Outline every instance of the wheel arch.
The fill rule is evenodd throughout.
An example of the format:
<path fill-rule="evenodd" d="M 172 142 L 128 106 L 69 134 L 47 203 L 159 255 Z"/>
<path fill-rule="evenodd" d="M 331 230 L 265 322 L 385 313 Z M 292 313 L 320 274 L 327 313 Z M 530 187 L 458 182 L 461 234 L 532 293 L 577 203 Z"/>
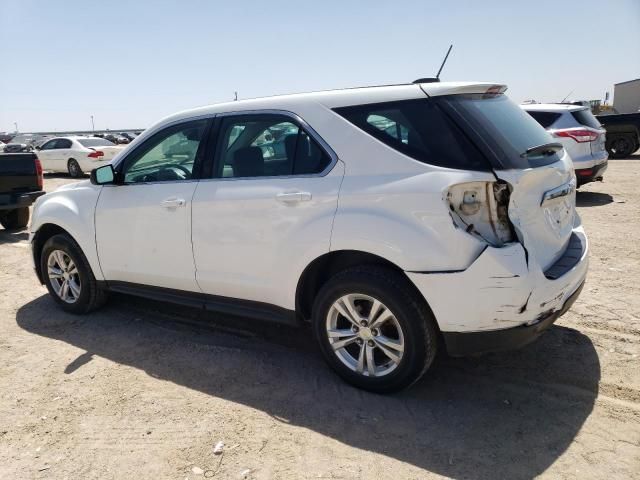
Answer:
<path fill-rule="evenodd" d="M 396 272 L 406 279 L 408 287 L 413 289 L 429 308 L 427 303 L 413 283 L 398 265 L 380 256 L 368 252 L 357 250 L 338 250 L 325 253 L 315 259 L 304 269 L 297 283 L 295 298 L 296 311 L 302 320 L 307 321 L 311 318 L 311 311 L 314 300 L 318 292 L 329 279 L 339 272 L 352 267 L 366 265 L 375 265 L 387 268 Z"/>
<path fill-rule="evenodd" d="M 44 280 L 43 273 L 41 269 L 41 257 L 42 249 L 47 241 L 47 240 L 56 235 L 61 234 L 66 234 L 77 243 L 74 237 L 66 230 L 57 224 L 47 223 L 40 226 L 40 228 L 36 231 L 32 240 L 32 251 L 37 277 L 41 284 L 44 284 Z"/>

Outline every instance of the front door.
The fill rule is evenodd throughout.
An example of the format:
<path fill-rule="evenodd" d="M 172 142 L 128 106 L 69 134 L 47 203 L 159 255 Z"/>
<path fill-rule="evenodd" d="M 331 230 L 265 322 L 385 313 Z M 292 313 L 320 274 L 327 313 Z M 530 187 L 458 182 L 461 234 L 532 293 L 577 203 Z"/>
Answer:
<path fill-rule="evenodd" d="M 168 127 L 151 137 L 128 155 L 117 167 L 117 185 L 104 186 L 99 197 L 95 217 L 97 248 L 102 271 L 107 281 L 117 281 L 189 291 L 198 291 L 191 244 L 191 220 L 192 198 L 196 187 L 199 168 L 204 148 L 202 140 L 208 120 L 196 120 Z"/>
<path fill-rule="evenodd" d="M 57 147 L 58 142 L 60 142 L 64 139 L 52 139 L 43 144 L 37 153 L 37 155 L 41 162 L 44 171 L 49 171 L 60 172 L 62 165 L 62 160 L 60 155 L 60 151 Z M 66 171 L 65 167 L 62 171 Z"/>

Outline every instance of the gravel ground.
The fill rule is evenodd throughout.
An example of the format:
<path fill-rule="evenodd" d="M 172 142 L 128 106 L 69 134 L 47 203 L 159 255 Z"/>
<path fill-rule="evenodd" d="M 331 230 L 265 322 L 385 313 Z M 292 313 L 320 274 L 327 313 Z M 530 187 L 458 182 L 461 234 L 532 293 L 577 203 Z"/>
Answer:
<path fill-rule="evenodd" d="M 605 182 L 583 186 L 576 200 L 591 241 L 591 270 L 583 293 L 572 309 L 537 342 L 519 351 L 466 359 L 439 358 L 424 379 L 409 390 L 393 396 L 377 396 L 348 387 L 327 370 L 307 331 L 262 324 L 116 295 L 106 308 L 89 316 L 71 316 L 57 309 L 33 274 L 26 232 L 0 232 L 0 479 L 46 478 L 93 479 L 150 478 L 158 479 L 241 478 L 269 479 L 364 478 L 394 479 L 451 478 L 526 479 L 534 477 L 557 479 L 640 479 L 640 195 L 640 153 L 627 160 L 611 161 Z M 47 191 L 71 180 L 60 176 L 45 178 Z M 216 442 L 225 442 L 222 456 L 212 453 Z"/>

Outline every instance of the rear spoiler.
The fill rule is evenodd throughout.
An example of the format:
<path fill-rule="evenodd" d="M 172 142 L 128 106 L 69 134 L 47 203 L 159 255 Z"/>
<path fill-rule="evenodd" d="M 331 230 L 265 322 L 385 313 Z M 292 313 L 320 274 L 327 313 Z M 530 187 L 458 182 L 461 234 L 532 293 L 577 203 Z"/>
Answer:
<path fill-rule="evenodd" d="M 448 82 L 446 83 L 432 82 L 425 83 L 421 82 L 417 83 L 427 96 L 434 96 L 460 94 L 500 94 L 505 92 L 508 88 L 505 84 L 500 84 L 484 82 Z"/>

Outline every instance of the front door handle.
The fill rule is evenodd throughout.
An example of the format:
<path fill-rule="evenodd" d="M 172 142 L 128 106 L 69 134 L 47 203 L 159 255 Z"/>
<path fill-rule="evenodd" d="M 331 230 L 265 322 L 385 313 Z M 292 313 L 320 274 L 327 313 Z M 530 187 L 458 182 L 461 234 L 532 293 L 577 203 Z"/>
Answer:
<path fill-rule="evenodd" d="M 165 208 L 174 208 L 181 207 L 185 205 L 185 200 L 181 198 L 168 198 L 170 199 L 166 199 L 161 202 L 161 206 Z"/>
<path fill-rule="evenodd" d="M 311 192 L 304 192 L 298 191 L 296 192 L 292 192 L 280 193 L 276 195 L 276 200 L 282 203 L 287 204 L 299 203 L 305 201 L 310 201 L 312 197 Z"/>

